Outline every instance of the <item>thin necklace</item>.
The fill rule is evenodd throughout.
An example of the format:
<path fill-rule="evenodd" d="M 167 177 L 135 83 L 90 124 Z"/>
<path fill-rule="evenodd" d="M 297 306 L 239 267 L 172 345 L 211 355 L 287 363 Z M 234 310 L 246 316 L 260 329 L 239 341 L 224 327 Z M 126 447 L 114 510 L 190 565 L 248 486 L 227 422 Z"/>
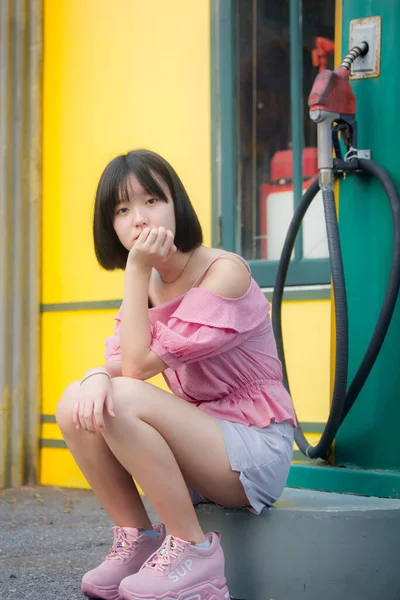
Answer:
<path fill-rule="evenodd" d="M 176 278 L 171 281 L 165 281 L 160 274 L 160 278 L 163 283 L 168 285 L 173 283 L 175 282 L 181 277 L 189 263 L 194 254 L 197 249 L 196 247 L 192 252 L 190 256 L 182 270 Z"/>

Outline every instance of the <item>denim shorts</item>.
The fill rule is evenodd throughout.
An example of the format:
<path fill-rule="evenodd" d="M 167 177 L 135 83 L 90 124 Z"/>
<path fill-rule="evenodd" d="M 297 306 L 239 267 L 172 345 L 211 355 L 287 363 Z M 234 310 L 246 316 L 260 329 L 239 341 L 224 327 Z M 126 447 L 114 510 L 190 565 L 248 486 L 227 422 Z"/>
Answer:
<path fill-rule="evenodd" d="M 294 427 L 287 421 L 277 423 L 273 422 L 265 428 L 250 427 L 240 424 L 217 419 L 223 434 L 230 463 L 232 470 L 240 473 L 240 480 L 243 486 L 249 502 L 250 510 L 259 515 L 263 508 L 271 506 L 281 495 L 286 484 L 292 460 L 294 437 Z M 194 505 L 210 501 L 195 490 L 189 487 L 189 492 Z"/>

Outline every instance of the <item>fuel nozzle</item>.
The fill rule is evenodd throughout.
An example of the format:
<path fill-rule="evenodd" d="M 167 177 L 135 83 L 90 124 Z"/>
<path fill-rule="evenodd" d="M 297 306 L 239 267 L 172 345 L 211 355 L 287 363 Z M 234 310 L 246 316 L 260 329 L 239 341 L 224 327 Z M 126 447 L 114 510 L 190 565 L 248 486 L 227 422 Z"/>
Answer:
<path fill-rule="evenodd" d="M 343 134 L 346 145 L 356 147 L 357 141 L 356 106 L 356 100 L 349 82 L 351 64 L 360 56 L 364 56 L 368 51 L 368 46 L 367 42 L 362 42 L 347 53 L 340 66 L 333 71 L 325 70 L 318 74 L 316 78 L 308 100 L 311 119 L 317 123 L 318 165 L 320 173 L 320 188 L 333 186 L 333 156 L 332 127 L 333 123 L 344 125 Z"/>

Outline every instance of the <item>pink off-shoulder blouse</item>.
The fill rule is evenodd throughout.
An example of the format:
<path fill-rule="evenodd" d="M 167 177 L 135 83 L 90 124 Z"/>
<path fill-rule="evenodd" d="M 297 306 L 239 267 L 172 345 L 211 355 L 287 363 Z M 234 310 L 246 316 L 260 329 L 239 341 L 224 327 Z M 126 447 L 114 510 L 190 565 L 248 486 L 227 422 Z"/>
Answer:
<path fill-rule="evenodd" d="M 251 278 L 249 287 L 243 296 L 236 298 L 226 298 L 195 285 L 185 294 L 148 310 L 152 339 L 151 348 L 168 366 L 163 375 L 172 393 L 196 405 L 200 409 L 217 418 L 250 426 L 264 427 L 273 422 L 289 421 L 295 428 L 296 419 L 291 398 L 282 383 L 282 369 L 278 356 L 270 318 L 270 305 L 257 283 Z M 123 304 L 117 315 L 114 335 L 106 339 L 106 362 L 121 360 L 119 330 L 123 312 Z"/>

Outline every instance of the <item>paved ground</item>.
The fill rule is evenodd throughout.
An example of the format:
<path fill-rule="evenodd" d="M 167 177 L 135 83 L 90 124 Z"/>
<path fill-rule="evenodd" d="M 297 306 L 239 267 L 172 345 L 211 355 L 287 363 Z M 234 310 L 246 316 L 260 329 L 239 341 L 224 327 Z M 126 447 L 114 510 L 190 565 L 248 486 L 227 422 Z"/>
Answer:
<path fill-rule="evenodd" d="M 262 546 L 262 555 L 265 562 L 262 573 L 254 571 L 254 581 L 263 581 L 261 588 L 268 593 L 260 600 L 306 597 L 297 590 L 307 589 L 307 598 L 313 599 L 356 600 L 363 598 L 396 600 L 400 598 L 399 546 L 398 541 L 400 501 L 379 499 L 287 489 L 273 511 L 259 522 L 245 511 L 227 511 L 233 515 L 223 526 L 219 514 L 223 509 L 210 510 L 206 505 L 201 511 L 202 523 L 208 530 L 218 527 L 223 533 L 226 544 L 225 550 L 230 566 L 229 580 L 239 596 L 261 598 L 247 592 L 249 587 L 243 574 L 250 575 L 241 549 L 232 541 L 238 534 L 256 544 L 268 524 L 268 536 L 271 548 Z M 100 563 L 109 550 L 112 540 L 111 523 L 92 492 L 48 487 L 26 487 L 0 491 L 0 600 L 81 600 L 80 581 L 83 574 Z M 283 555 L 293 566 L 290 580 L 282 570 L 281 559 Z M 309 556 L 319 556 L 317 563 L 311 562 Z M 154 512 L 149 509 L 151 520 L 155 521 Z M 304 539 L 309 550 L 304 554 Z M 344 516 L 342 520 L 337 518 L 341 510 Z M 325 543 L 321 544 L 321 540 L 329 540 L 330 547 Z M 242 590 L 244 580 L 247 591 Z M 344 587 L 346 592 L 337 594 Z"/>
<path fill-rule="evenodd" d="M 25 487 L 0 491 L 0 600 L 83 600 L 79 587 L 82 574 L 97 565 L 107 553 L 112 541 L 111 522 L 98 503 L 92 492 L 59 488 L 37 487 Z"/>

